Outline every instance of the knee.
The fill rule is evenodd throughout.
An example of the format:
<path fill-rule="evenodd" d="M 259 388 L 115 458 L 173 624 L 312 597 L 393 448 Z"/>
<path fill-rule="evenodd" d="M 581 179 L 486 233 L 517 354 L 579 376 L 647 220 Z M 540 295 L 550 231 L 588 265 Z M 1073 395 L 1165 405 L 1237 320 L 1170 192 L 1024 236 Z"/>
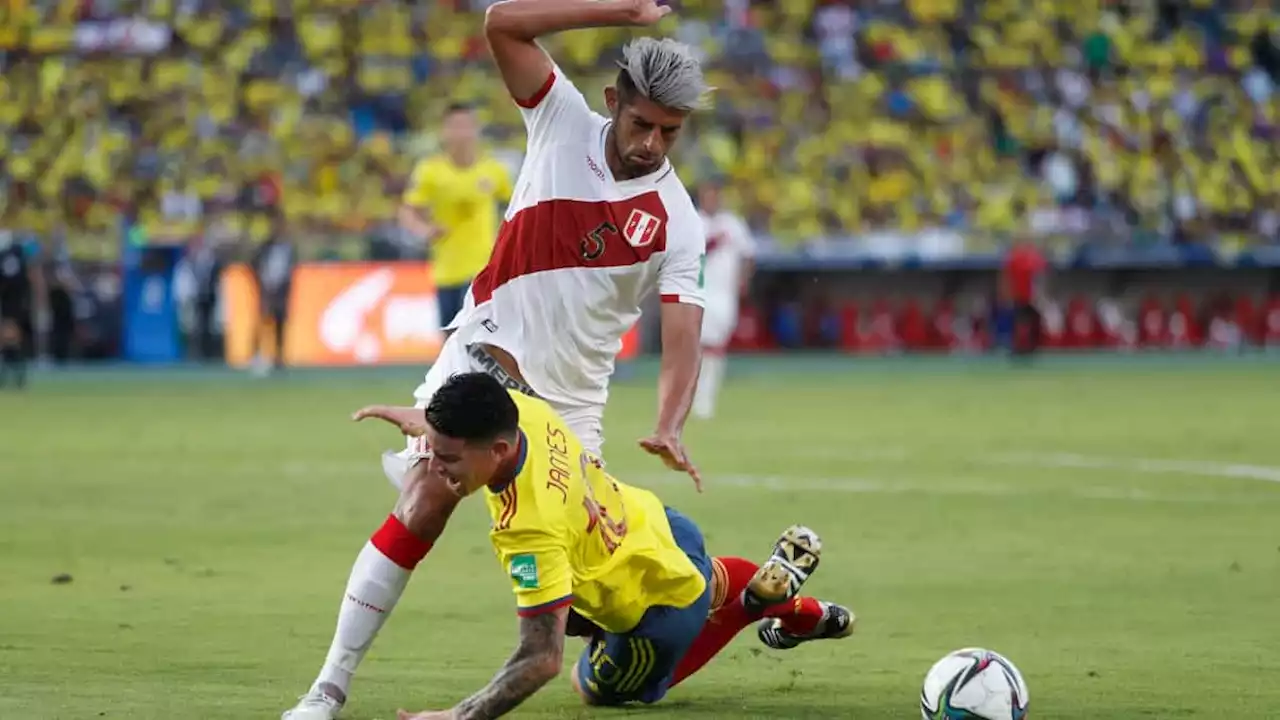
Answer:
<path fill-rule="evenodd" d="M 583 703 L 588 706 L 595 706 L 599 704 L 597 700 L 583 685 L 579 672 L 576 671 L 571 674 L 571 685 Z"/>
<path fill-rule="evenodd" d="M 442 478 L 427 472 L 428 462 L 419 462 L 409 468 L 405 476 L 402 489 L 393 514 L 409 531 L 423 540 L 434 541 L 442 532 L 460 498 L 448 486 Z"/>
<path fill-rule="evenodd" d="M 572 684 L 583 705 L 590 707 L 619 707 L 625 704 L 625 702 L 616 698 L 597 695 L 584 685 L 579 675 L 575 673 L 572 677 Z"/>

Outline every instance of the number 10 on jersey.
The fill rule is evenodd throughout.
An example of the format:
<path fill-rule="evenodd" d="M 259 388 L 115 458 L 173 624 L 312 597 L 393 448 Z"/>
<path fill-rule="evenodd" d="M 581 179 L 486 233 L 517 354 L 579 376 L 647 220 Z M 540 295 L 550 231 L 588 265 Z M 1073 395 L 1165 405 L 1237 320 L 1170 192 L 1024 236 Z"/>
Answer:
<path fill-rule="evenodd" d="M 588 517 L 587 533 L 598 533 L 606 551 L 610 555 L 614 554 L 625 538 L 627 533 L 625 508 L 619 491 L 613 481 L 587 453 L 582 453 L 580 457 L 581 476 L 584 489 L 583 505 Z M 592 482 L 592 471 L 598 474 L 605 485 L 611 490 L 614 497 L 608 501 L 615 508 L 612 514 L 607 506 L 598 500 Z"/>

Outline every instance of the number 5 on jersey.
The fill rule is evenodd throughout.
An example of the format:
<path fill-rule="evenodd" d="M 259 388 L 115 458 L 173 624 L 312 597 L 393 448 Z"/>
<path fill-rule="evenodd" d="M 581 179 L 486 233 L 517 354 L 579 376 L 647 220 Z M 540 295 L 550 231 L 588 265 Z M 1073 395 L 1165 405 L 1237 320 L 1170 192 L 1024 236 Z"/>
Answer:
<path fill-rule="evenodd" d="M 618 236 L 618 228 L 610 222 L 601 223 L 581 239 L 581 249 L 582 257 L 587 260 L 596 260 L 604 254 L 607 236 Z"/>

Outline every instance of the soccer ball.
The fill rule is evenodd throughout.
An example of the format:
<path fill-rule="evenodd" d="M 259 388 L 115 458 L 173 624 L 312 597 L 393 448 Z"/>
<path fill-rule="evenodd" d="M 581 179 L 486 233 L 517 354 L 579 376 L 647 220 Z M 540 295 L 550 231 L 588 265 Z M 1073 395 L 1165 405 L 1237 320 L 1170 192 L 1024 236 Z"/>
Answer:
<path fill-rule="evenodd" d="M 934 664 L 925 677 L 921 698 L 921 711 L 923 720 L 1022 720 L 1027 717 L 1029 702 L 1028 688 L 1020 672 L 1008 659 L 993 651 L 977 648 L 967 648 L 952 652 Z"/>

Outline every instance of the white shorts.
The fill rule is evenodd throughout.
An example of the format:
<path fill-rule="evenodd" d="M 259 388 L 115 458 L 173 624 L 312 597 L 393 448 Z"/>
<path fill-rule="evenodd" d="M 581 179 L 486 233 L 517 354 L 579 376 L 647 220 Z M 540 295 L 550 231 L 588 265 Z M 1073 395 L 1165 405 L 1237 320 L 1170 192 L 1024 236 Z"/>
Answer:
<path fill-rule="evenodd" d="M 425 376 L 424 380 L 414 391 L 415 407 L 425 408 L 436 390 L 455 374 L 471 372 L 492 372 L 461 339 L 461 334 L 455 333 L 446 340 L 436 361 Z M 574 406 L 568 407 L 551 402 L 552 408 L 562 417 L 567 425 L 578 437 L 586 451 L 600 458 L 604 439 L 602 429 L 603 405 Z M 397 487 L 401 486 L 404 474 L 417 457 L 421 457 L 425 450 L 422 438 L 406 438 L 406 448 L 396 453 L 384 455 L 383 466 L 389 480 Z"/>
<path fill-rule="evenodd" d="M 738 304 L 736 299 L 719 299 L 707 298 L 704 311 L 701 335 L 701 343 L 704 348 L 722 349 L 727 345 L 735 330 L 738 316 Z"/>

